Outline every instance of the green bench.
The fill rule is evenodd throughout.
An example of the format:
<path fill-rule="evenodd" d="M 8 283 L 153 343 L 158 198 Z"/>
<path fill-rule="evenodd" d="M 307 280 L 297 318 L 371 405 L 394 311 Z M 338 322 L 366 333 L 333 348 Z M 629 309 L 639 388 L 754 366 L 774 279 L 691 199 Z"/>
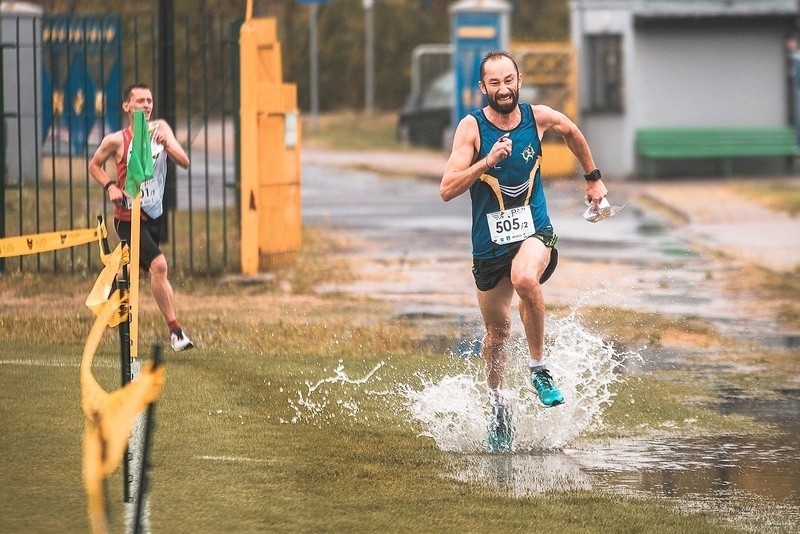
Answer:
<path fill-rule="evenodd" d="M 722 161 L 724 174 L 729 177 L 732 173 L 732 158 L 749 157 L 791 157 L 800 155 L 796 142 L 795 132 L 791 127 L 679 128 L 650 128 L 638 129 L 636 137 L 636 152 L 647 163 L 647 171 L 650 178 L 656 178 L 656 161 L 666 159 L 683 159 L 718 158 Z"/>

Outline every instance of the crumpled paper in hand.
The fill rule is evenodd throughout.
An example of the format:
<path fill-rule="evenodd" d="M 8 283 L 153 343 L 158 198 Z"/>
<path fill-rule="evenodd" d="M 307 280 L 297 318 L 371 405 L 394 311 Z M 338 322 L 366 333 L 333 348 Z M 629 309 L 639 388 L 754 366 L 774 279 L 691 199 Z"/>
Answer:
<path fill-rule="evenodd" d="M 603 198 L 598 207 L 598 209 L 594 209 L 591 202 L 587 200 L 585 203 L 588 207 L 583 216 L 584 219 L 589 222 L 596 223 L 608 218 L 612 217 L 620 213 L 625 206 L 611 206 L 607 199 Z"/>

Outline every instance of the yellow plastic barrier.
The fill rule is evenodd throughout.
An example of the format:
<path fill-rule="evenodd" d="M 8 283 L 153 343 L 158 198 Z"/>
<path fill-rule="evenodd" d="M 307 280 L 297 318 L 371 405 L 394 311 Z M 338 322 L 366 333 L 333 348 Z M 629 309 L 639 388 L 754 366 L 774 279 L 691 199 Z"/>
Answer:
<path fill-rule="evenodd" d="M 281 46 L 277 38 L 277 26 L 274 18 L 252 18 L 252 3 L 248 1 L 247 16 L 240 33 L 241 106 L 240 110 L 241 144 L 241 270 L 244 275 L 255 275 L 261 267 L 270 268 L 290 260 L 301 245 L 300 141 L 300 129 L 296 85 L 282 82 Z"/>
<path fill-rule="evenodd" d="M 0 258 L 11 257 L 46 252 L 63 249 L 90 243 L 98 238 L 98 228 L 90 229 L 67 230 L 11 237 L 0 239 Z"/>

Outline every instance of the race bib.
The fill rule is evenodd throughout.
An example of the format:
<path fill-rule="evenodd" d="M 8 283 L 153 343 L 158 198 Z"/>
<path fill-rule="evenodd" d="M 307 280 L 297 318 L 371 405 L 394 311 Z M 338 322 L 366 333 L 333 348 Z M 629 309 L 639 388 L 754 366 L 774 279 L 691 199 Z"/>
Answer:
<path fill-rule="evenodd" d="M 153 205 L 159 201 L 158 181 L 154 178 L 151 179 L 144 182 L 140 185 L 141 199 L 141 204 L 143 207 Z M 124 203 L 125 208 L 130 209 L 132 208 L 132 198 L 125 196 L 124 199 L 125 205 Z"/>
<path fill-rule="evenodd" d="M 497 244 L 506 244 L 523 240 L 531 236 L 535 233 L 535 229 L 530 206 L 525 206 L 487 214 L 487 220 L 492 241 Z"/>

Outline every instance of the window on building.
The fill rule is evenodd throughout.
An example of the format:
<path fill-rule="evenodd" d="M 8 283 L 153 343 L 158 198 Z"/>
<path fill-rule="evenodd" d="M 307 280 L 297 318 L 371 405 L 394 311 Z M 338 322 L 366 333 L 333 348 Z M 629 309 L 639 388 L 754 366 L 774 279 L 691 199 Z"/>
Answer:
<path fill-rule="evenodd" d="M 587 36 L 587 43 L 589 62 L 590 90 L 588 106 L 590 111 L 603 112 L 623 112 L 623 74 L 622 35 L 605 34 Z"/>

